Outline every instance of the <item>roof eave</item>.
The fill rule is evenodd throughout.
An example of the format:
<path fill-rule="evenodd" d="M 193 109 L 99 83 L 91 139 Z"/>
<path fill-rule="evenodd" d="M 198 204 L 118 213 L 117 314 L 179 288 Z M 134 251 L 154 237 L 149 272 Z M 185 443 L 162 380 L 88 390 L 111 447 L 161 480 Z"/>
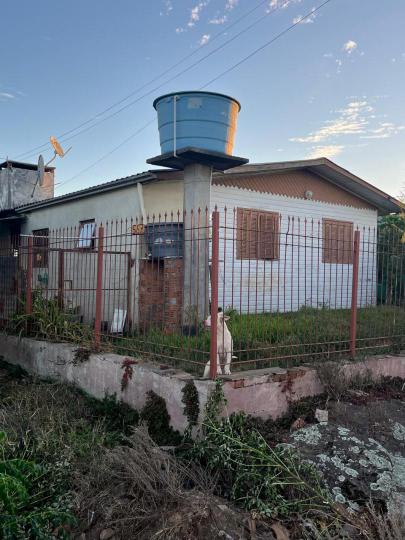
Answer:
<path fill-rule="evenodd" d="M 310 171 L 374 206 L 381 214 L 397 213 L 403 210 L 404 206 L 400 201 L 384 192 L 341 167 L 327 158 L 322 157 L 314 159 L 270 163 L 266 163 L 243 165 L 224 174 L 262 174 L 266 172 L 273 173 L 296 170 L 305 169 Z"/>
<path fill-rule="evenodd" d="M 105 193 L 113 190 L 120 189 L 142 182 L 153 181 L 157 179 L 156 175 L 152 174 L 149 171 L 108 183 L 102 184 L 54 198 L 47 199 L 15 208 L 16 213 L 21 213 L 33 211 L 47 207 L 65 203 L 99 194 Z"/>

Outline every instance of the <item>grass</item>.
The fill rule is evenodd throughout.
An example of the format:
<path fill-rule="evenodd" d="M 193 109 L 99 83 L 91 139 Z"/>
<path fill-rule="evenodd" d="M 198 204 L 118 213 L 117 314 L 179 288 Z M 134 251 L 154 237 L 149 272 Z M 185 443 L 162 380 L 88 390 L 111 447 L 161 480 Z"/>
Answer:
<path fill-rule="evenodd" d="M 232 311 L 228 324 L 234 343 L 234 355 L 238 357 L 233 362 L 233 371 L 274 366 L 289 367 L 300 363 L 349 355 L 351 310 L 333 310 L 325 308 L 318 309 L 305 307 L 298 311 L 282 314 L 239 314 Z M 200 328 L 196 335 L 168 334 L 162 331 L 154 330 L 141 334 L 113 339 L 114 350 L 120 354 L 135 355 L 145 353 L 152 359 L 167 363 L 195 374 L 201 374 L 203 367 L 209 358 L 210 334 Z M 390 350 L 398 353 L 405 335 L 405 311 L 402 307 L 392 306 L 380 306 L 357 309 L 357 350 L 377 353 Z"/>

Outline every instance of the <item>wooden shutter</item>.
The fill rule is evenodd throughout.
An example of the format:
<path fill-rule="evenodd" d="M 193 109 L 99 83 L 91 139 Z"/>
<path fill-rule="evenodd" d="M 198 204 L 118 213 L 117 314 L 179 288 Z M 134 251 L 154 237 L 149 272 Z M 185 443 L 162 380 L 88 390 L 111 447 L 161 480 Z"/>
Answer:
<path fill-rule="evenodd" d="M 259 212 L 254 210 L 249 209 L 237 208 L 237 259 L 256 259 L 258 251 L 258 238 L 259 216 Z"/>
<path fill-rule="evenodd" d="M 351 264 L 353 256 L 353 222 L 340 221 L 329 219 L 323 219 L 323 263 L 344 264 Z"/>
<path fill-rule="evenodd" d="M 279 218 L 278 214 L 267 212 L 261 212 L 259 216 L 259 240 L 258 251 L 260 259 L 264 259 L 275 260 L 279 258 Z"/>
<path fill-rule="evenodd" d="M 238 259 L 277 259 L 279 256 L 279 215 L 275 213 L 250 209 L 237 208 L 237 243 L 236 250 Z"/>

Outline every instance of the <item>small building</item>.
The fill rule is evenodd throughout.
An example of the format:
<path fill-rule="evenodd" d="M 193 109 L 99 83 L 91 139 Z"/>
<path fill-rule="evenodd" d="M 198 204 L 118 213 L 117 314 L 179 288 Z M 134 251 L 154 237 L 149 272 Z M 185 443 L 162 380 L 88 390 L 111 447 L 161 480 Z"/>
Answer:
<path fill-rule="evenodd" d="M 294 311 L 304 306 L 342 308 L 350 307 L 354 230 L 360 229 L 359 307 L 376 303 L 377 277 L 376 227 L 378 215 L 400 212 L 402 206 L 396 199 L 327 159 L 321 158 L 300 161 L 243 165 L 224 172 L 213 172 L 209 208 L 183 218 L 183 171 L 157 169 L 115 180 L 57 197 L 53 197 L 53 169 L 48 171 L 47 183 L 37 187 L 38 195 L 31 200 L 31 189 L 36 179 L 35 166 L 13 162 L 0 165 L 1 195 L 2 206 L 0 214 L 0 233 L 5 238 L 17 235 L 34 235 L 33 287 L 46 291 L 49 297 L 63 295 L 63 304 L 75 310 L 81 321 L 94 321 L 95 299 L 95 270 L 98 246 L 97 227 L 103 222 L 106 230 L 104 244 L 104 284 L 109 293 L 103 307 L 103 320 L 107 330 L 121 311 L 129 326 L 160 324 L 171 331 L 185 323 L 185 314 L 193 311 L 182 288 L 182 252 L 152 257 L 149 249 L 148 224 L 153 228 L 163 223 L 179 231 L 179 243 L 183 242 L 183 231 L 192 223 L 195 228 L 209 226 L 209 214 L 217 207 L 220 219 L 219 274 L 219 304 L 245 313 Z M 207 250 L 197 256 L 209 256 L 210 248 L 207 244 Z M 209 294 L 210 280 L 206 275 L 206 289 Z M 134 234 L 133 224 L 143 225 Z M 191 249 L 190 243 L 184 242 L 183 250 Z"/>

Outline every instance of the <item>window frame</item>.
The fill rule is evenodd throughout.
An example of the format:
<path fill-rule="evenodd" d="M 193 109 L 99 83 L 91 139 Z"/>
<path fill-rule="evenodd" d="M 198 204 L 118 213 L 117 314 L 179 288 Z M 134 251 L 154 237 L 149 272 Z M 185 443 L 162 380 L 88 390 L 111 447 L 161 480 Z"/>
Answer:
<path fill-rule="evenodd" d="M 32 230 L 33 244 L 33 268 L 48 268 L 49 262 L 49 232 L 50 232 L 48 227 L 43 227 L 45 228 Z M 38 254 L 40 259 L 38 261 Z"/>
<path fill-rule="evenodd" d="M 79 223 L 79 232 L 76 245 L 76 248 L 82 250 L 91 250 L 95 248 L 96 224 L 96 222 L 94 218 L 90 219 L 82 220 Z M 86 229 L 88 225 L 92 225 L 92 237 L 85 236 L 87 237 L 82 237 L 82 234 Z M 87 241 L 86 245 L 83 245 L 83 241 Z"/>
<path fill-rule="evenodd" d="M 252 208 L 244 208 L 238 207 L 236 213 L 237 217 L 236 240 L 236 258 L 239 260 L 252 260 L 275 261 L 280 260 L 280 214 L 276 212 Z M 272 235 L 275 240 L 271 245 L 272 255 L 267 256 L 264 254 L 267 248 L 263 235 L 269 234 L 269 231 L 263 227 L 262 222 L 270 218 L 273 225 Z M 244 227 L 245 213 L 249 223 L 248 228 Z M 249 236 L 247 239 L 246 234 Z"/>
<path fill-rule="evenodd" d="M 347 265 L 353 265 L 353 260 L 354 227 L 354 221 L 338 220 L 331 218 L 322 218 L 322 263 L 326 264 Z M 328 236 L 332 230 L 336 230 L 338 234 L 336 238 L 331 238 Z M 342 227 L 343 233 L 343 238 L 339 239 L 339 227 Z M 349 228 L 350 239 L 346 241 L 346 230 Z M 337 243 L 337 248 L 333 247 L 332 241 Z M 343 243 L 342 250 L 339 245 L 339 244 Z M 346 242 L 349 248 L 347 250 L 345 244 Z"/>

